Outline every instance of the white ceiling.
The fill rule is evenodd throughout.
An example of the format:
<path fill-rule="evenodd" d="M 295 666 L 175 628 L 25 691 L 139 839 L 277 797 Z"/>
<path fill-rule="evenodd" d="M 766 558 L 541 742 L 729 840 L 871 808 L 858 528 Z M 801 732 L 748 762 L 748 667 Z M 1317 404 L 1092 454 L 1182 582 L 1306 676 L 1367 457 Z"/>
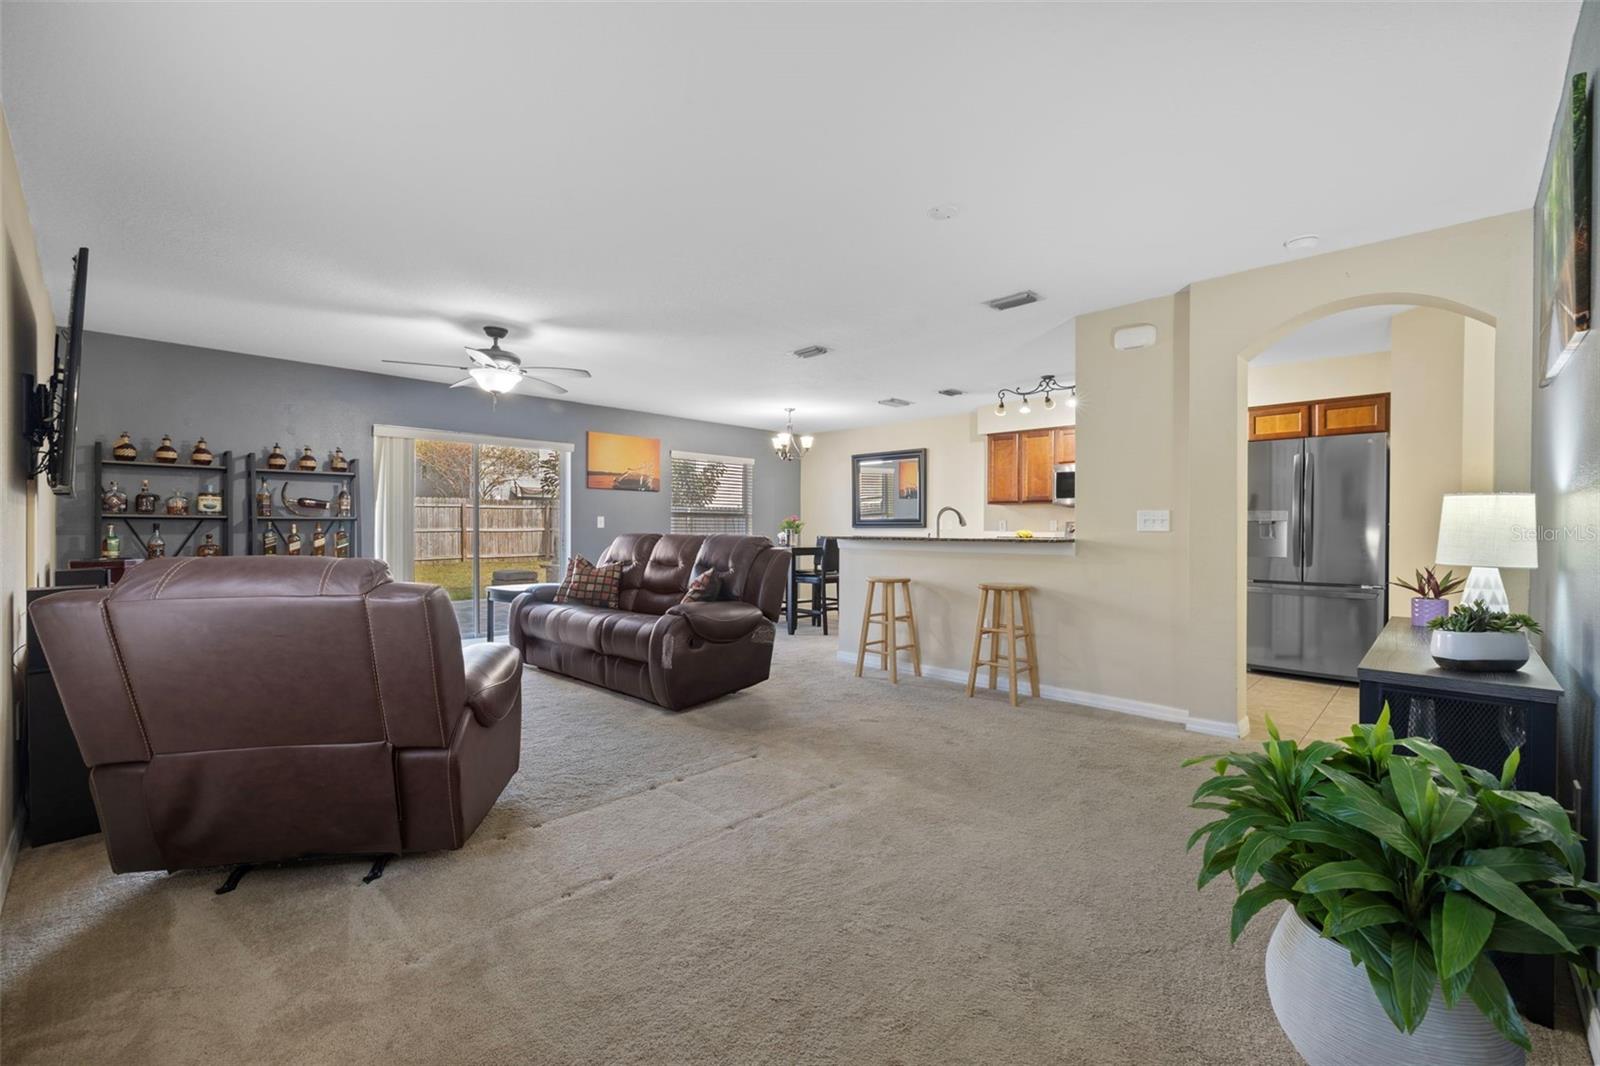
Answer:
<path fill-rule="evenodd" d="M 789 405 L 804 432 L 971 409 L 972 399 L 935 396 L 943 386 L 985 393 L 1051 372 L 1071 378 L 1074 315 L 1175 290 L 1194 280 L 1282 260 L 1285 237 L 1316 231 L 1326 251 L 1530 206 L 1535 192 L 1578 4 L 448 4 L 5 4 L 0 86 L 58 314 L 64 314 L 72 250 L 93 249 L 89 328 L 376 371 L 382 358 L 452 361 L 485 321 L 511 326 L 509 347 L 536 362 L 576 362 L 596 375 L 572 386 L 573 399 L 775 429 Z M 980 302 L 1027 287 L 1044 302 L 999 314 Z M 836 351 L 803 363 L 784 353 L 812 342 Z M 932 221 L 929 207 L 960 204 L 956 219 Z M 894 394 L 917 402 L 897 411 L 874 403 Z"/>
<path fill-rule="evenodd" d="M 1411 309 L 1413 305 L 1373 305 L 1330 314 L 1311 322 L 1272 345 L 1251 360 L 1252 367 L 1390 351 L 1393 316 Z"/>

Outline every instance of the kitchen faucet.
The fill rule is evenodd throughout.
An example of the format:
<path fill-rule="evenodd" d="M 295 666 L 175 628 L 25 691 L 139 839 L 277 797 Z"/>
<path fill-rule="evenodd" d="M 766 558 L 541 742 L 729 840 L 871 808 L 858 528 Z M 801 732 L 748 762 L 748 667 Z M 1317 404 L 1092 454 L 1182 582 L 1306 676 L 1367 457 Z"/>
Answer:
<path fill-rule="evenodd" d="M 967 524 L 964 517 L 958 509 L 950 506 L 947 506 L 940 509 L 936 516 L 935 531 L 933 535 L 936 540 L 940 535 L 940 527 L 943 518 L 946 512 L 953 512 L 958 520 L 959 526 L 964 528 Z"/>

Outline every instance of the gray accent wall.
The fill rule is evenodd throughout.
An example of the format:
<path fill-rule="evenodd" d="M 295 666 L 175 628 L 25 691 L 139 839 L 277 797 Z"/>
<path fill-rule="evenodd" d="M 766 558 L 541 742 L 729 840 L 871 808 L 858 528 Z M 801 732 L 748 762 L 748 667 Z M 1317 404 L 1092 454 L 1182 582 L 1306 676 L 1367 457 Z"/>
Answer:
<path fill-rule="evenodd" d="M 450 389 L 442 384 L 91 331 L 85 336 L 78 425 L 79 487 L 76 496 L 59 501 L 57 543 L 60 564 L 98 554 L 97 491 L 93 484 L 92 447 L 97 440 L 109 447 L 121 430 L 130 432 L 143 457 L 149 457 L 163 434 L 170 434 L 185 459 L 196 437 L 203 436 L 215 452 L 234 451 L 231 551 L 243 553 L 248 490 L 243 481 L 243 456 L 254 449 L 262 458 L 275 441 L 293 456 L 306 443 L 324 457 L 337 445 L 361 464 L 361 554 L 372 553 L 372 426 L 395 425 L 574 444 L 572 499 L 572 549 L 594 559 L 617 533 L 668 530 L 671 486 L 654 493 L 590 490 L 583 484 L 588 429 L 660 438 L 664 482 L 668 479 L 669 454 L 673 449 L 753 458 L 753 532 L 772 537 L 783 517 L 800 511 L 800 464 L 780 462 L 772 454 L 769 431 L 519 395 L 502 398 L 496 406 L 479 389 Z M 182 537 L 176 526 L 162 531 L 171 547 Z M 136 478 L 121 485 L 131 495 L 139 489 Z"/>
<path fill-rule="evenodd" d="M 1562 801 L 1570 806 L 1576 801 L 1568 784 L 1575 779 L 1583 783 L 1581 822 L 1593 864 L 1600 821 L 1600 791 L 1595 781 L 1597 671 L 1600 667 L 1600 331 L 1593 331 L 1550 386 L 1537 388 L 1537 366 L 1533 399 L 1533 480 L 1541 532 L 1538 568 L 1531 574 L 1530 611 L 1544 626 L 1541 653 L 1566 692 L 1561 704 Z M 1592 99 L 1600 71 L 1600 5 L 1585 2 L 1579 16 L 1568 68 L 1558 90 L 1564 108 L 1573 74 L 1587 71 Z M 1600 178 L 1600 157 L 1592 159 L 1591 179 Z M 1600 151 L 1600 137 L 1591 137 L 1594 147 Z M 1534 364 L 1543 362 L 1536 351 Z"/>

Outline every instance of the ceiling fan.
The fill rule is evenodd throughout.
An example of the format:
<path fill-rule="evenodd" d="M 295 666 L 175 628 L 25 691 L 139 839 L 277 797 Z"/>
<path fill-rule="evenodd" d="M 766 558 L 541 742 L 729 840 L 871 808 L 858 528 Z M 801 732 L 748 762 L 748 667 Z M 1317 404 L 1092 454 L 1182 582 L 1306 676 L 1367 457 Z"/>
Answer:
<path fill-rule="evenodd" d="M 475 385 L 495 398 L 525 383 L 535 391 L 552 396 L 566 395 L 568 390 L 531 372 L 578 378 L 591 378 L 590 372 L 579 368 L 552 366 L 523 366 L 517 355 L 499 346 L 499 341 L 509 333 L 504 327 L 490 325 L 482 328 L 491 341 L 489 347 L 477 348 L 466 346 L 465 351 L 471 363 L 466 366 L 387 359 L 382 362 L 394 364 L 449 368 L 466 371 L 469 376 L 449 386 L 455 388 Z"/>

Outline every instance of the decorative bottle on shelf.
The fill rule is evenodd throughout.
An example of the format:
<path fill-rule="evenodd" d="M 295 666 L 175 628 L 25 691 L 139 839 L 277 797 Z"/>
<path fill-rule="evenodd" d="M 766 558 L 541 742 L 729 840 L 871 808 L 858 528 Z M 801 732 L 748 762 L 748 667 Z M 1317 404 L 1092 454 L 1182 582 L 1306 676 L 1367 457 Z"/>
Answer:
<path fill-rule="evenodd" d="M 215 455 L 209 448 L 204 438 L 199 438 L 195 444 L 190 457 L 190 462 L 195 465 L 211 465 L 215 459 Z"/>
<path fill-rule="evenodd" d="M 333 509 L 335 517 L 350 517 L 352 513 L 352 498 L 348 486 L 342 484 L 334 500 Z"/>
<path fill-rule="evenodd" d="M 161 443 L 153 454 L 156 462 L 167 464 L 175 464 L 178 460 L 178 453 L 169 435 L 163 435 Z"/>
<path fill-rule="evenodd" d="M 120 462 L 132 462 L 138 460 L 138 452 L 136 447 L 132 444 L 129 433 L 125 431 L 121 433 L 112 448 L 113 459 Z"/>
<path fill-rule="evenodd" d="M 297 530 L 296 524 L 291 523 L 288 535 L 286 539 L 286 544 L 287 554 L 296 556 L 301 554 L 302 544 L 302 539 Z"/>
<path fill-rule="evenodd" d="M 310 446 L 306 444 L 296 462 L 297 469 L 302 471 L 313 472 L 317 471 L 320 465 Z"/>
<path fill-rule="evenodd" d="M 107 524 L 106 531 L 101 543 L 100 558 L 107 561 L 120 559 L 120 539 L 113 524 Z"/>
<path fill-rule="evenodd" d="M 268 468 L 272 470 L 283 470 L 288 468 L 288 457 L 283 451 L 280 444 L 275 442 L 266 460 Z"/>
<path fill-rule="evenodd" d="M 214 540 L 214 534 L 208 532 L 204 536 L 203 542 L 196 548 L 195 553 L 197 557 L 213 557 L 221 555 L 221 546 Z"/>
<path fill-rule="evenodd" d="M 329 464 L 329 469 L 334 472 L 348 472 L 349 468 L 349 463 L 340 447 L 336 447 Z"/>
<path fill-rule="evenodd" d="M 334 555 L 338 558 L 348 558 L 350 554 L 350 545 L 349 534 L 342 528 L 334 532 Z"/>
<path fill-rule="evenodd" d="M 279 547 L 279 538 L 274 528 L 269 526 L 263 533 L 262 538 L 262 553 L 265 555 L 277 555 Z"/>
<path fill-rule="evenodd" d="M 312 534 L 310 555 L 315 556 L 326 556 L 326 534 L 320 523 L 316 523 Z"/>
<path fill-rule="evenodd" d="M 112 479 L 108 489 L 102 494 L 102 512 L 118 514 L 126 512 L 128 507 L 128 498 L 126 493 L 121 489 L 116 481 Z"/>
<path fill-rule="evenodd" d="M 195 498 L 196 513 L 208 515 L 221 515 L 223 511 L 223 495 L 218 492 L 214 483 L 208 481 Z"/>
<path fill-rule="evenodd" d="M 173 491 L 166 501 L 165 511 L 168 515 L 181 516 L 190 514 L 190 501 L 182 489 L 178 488 Z"/>
<path fill-rule="evenodd" d="M 142 479 L 140 492 L 134 497 L 134 510 L 140 514 L 153 514 L 158 511 L 160 503 L 160 495 L 150 490 L 149 479 Z"/>
<path fill-rule="evenodd" d="M 146 542 L 146 559 L 154 559 L 164 557 L 166 553 L 165 548 L 165 542 L 162 536 L 159 524 L 156 524 Z"/>
<path fill-rule="evenodd" d="M 269 519 L 273 514 L 273 499 L 271 489 L 265 477 L 259 477 L 255 497 L 256 516 Z"/>

